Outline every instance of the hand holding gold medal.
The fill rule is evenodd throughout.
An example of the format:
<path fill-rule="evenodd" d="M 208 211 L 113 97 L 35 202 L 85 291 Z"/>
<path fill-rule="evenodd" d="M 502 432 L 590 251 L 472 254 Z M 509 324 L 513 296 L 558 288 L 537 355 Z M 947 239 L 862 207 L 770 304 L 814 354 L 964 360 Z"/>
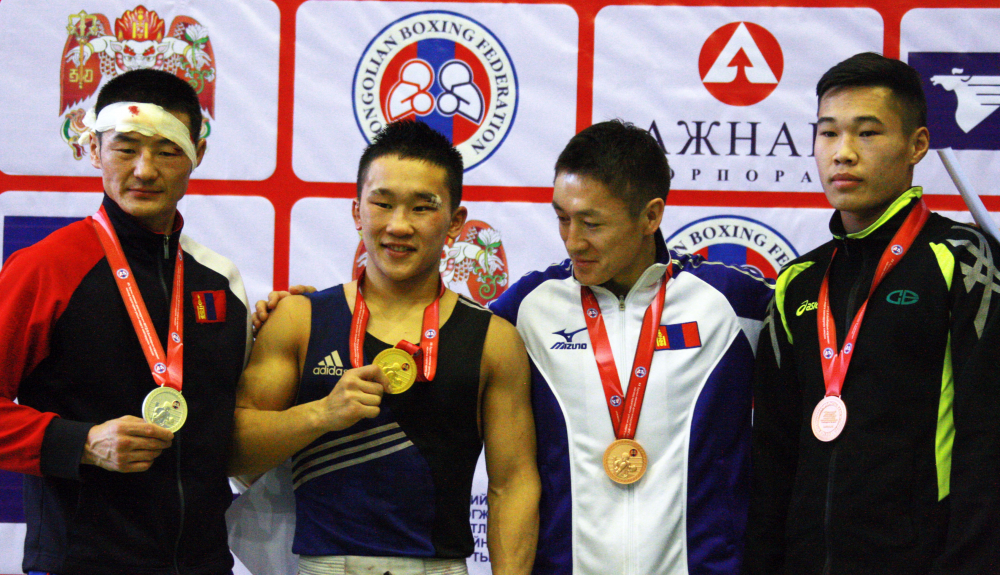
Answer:
<path fill-rule="evenodd" d="M 142 410 L 143 419 L 149 423 L 157 425 L 175 433 L 180 430 L 186 421 L 188 410 L 186 401 L 180 392 L 168 386 L 160 386 L 149 393 L 143 401 Z"/>
<path fill-rule="evenodd" d="M 417 379 L 417 366 L 413 357 L 404 350 L 397 348 L 388 348 L 379 353 L 373 360 L 373 364 L 377 365 L 385 375 L 389 382 L 387 392 L 391 394 L 399 394 L 408 390 Z"/>
<path fill-rule="evenodd" d="M 438 337 L 440 329 L 439 320 L 439 312 L 440 300 L 446 291 L 443 282 L 439 286 L 438 296 L 424 310 L 420 342 L 419 346 L 401 340 L 396 347 L 386 349 L 376 355 L 372 363 L 378 366 L 389 381 L 386 391 L 391 394 L 399 394 L 408 390 L 415 381 L 433 381 L 436 370 Z M 363 344 L 370 313 L 362 292 L 364 278 L 363 269 L 357 281 L 357 289 L 349 339 L 349 347 L 352 366 L 359 367 L 363 364 Z M 414 354 L 422 358 L 422 365 L 418 366 Z"/>

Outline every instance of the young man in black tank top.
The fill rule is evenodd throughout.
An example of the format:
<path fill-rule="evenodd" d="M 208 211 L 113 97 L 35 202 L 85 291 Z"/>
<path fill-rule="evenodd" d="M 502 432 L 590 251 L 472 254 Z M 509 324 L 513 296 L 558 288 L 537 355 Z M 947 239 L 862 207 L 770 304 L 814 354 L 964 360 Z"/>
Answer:
<path fill-rule="evenodd" d="M 471 470 L 454 480 L 453 466 L 474 470 L 479 444 L 469 451 L 468 440 L 485 442 L 489 487 L 488 543 L 494 573 L 528 573 L 532 566 L 537 538 L 539 483 L 535 460 L 535 434 L 530 404 L 528 356 L 514 326 L 499 317 L 482 315 L 482 337 L 471 353 L 465 336 L 448 338 L 448 332 L 465 327 L 448 324 L 450 318 L 466 317 L 471 302 L 444 288 L 438 269 L 442 247 L 459 233 L 468 213 L 461 206 L 462 158 L 444 137 L 418 121 L 387 125 L 362 156 L 353 215 L 369 256 L 359 298 L 357 281 L 306 297 L 296 295 L 282 300 L 259 333 L 238 396 L 231 474 L 259 474 L 296 455 L 295 466 L 315 452 L 368 438 L 389 428 L 397 431 L 398 453 L 381 444 L 365 458 L 348 454 L 341 464 L 329 464 L 348 449 L 309 461 L 310 471 L 296 476 L 299 530 L 315 528 L 315 533 L 296 533 L 295 551 L 301 554 L 300 572 L 321 574 L 374 568 L 379 573 L 464 572 L 464 557 L 472 552 L 468 521 L 468 489 L 460 496 L 464 505 L 441 505 L 441 492 L 471 483 Z M 352 480 L 350 473 L 384 474 L 388 470 L 399 476 L 398 486 L 371 495 L 363 478 L 355 499 L 359 516 L 377 505 L 399 515 L 400 533 L 376 533 L 357 545 L 335 533 L 352 521 L 321 514 L 312 527 L 307 492 L 331 498 L 308 483 L 324 481 L 335 490 Z M 409 531 L 420 532 L 421 527 L 408 524 L 395 499 L 411 485 L 426 459 L 436 499 L 430 547 L 421 549 L 419 532 L 410 544 L 392 545 L 389 540 L 408 540 Z M 318 385 L 311 366 L 310 344 L 322 336 L 317 331 L 334 332 L 344 354 L 363 367 L 347 369 L 326 396 L 307 402 Z M 399 389 L 362 351 L 400 341 L 423 343 L 410 366 L 424 378 L 402 394 L 382 397 Z M 441 397 L 422 403 L 435 421 L 410 425 L 404 414 L 425 409 L 403 406 L 420 393 L 441 393 L 465 357 L 482 349 L 470 402 Z M 468 406 L 443 418 L 440 404 Z M 336 327 L 313 316 L 313 311 L 332 314 Z M 438 321 L 429 327 L 427 310 L 438 306 Z M 450 545 L 441 530 L 454 534 L 460 544 Z M 391 555 L 395 557 L 347 557 L 342 555 Z M 366 327 L 362 318 L 365 307 L 370 312 Z M 435 351 L 438 331 L 443 349 Z M 374 449 L 376 441 L 357 446 Z M 338 352 L 346 369 L 350 361 Z M 386 513 L 373 513 L 375 523 Z M 371 527 L 364 521 L 353 530 Z M 422 436 L 425 427 L 439 427 Z"/>

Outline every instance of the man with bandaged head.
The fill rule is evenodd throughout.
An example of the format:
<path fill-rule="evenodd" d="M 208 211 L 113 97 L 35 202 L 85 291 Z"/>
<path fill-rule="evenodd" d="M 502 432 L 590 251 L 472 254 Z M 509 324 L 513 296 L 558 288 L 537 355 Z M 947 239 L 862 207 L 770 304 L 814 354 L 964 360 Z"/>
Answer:
<path fill-rule="evenodd" d="M 229 574 L 234 563 L 228 548 L 224 513 L 232 499 L 226 472 L 237 382 L 250 344 L 246 298 L 240 275 L 231 262 L 182 235 L 183 219 L 176 209 L 207 146 L 199 137 L 202 119 L 197 94 L 186 82 L 167 72 L 140 69 L 109 80 L 84 122 L 90 131 L 81 139 L 94 167 L 101 170 L 105 196 L 95 215 L 56 231 L 35 245 L 11 254 L 0 274 L 0 468 L 23 473 L 26 528 L 24 572 L 76 575 L 117 573 L 190 575 Z"/>

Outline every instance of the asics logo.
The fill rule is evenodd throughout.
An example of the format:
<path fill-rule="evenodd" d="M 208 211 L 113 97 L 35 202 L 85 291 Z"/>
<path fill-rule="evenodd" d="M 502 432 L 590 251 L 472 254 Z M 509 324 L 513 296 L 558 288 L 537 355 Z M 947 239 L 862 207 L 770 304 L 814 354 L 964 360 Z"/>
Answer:
<path fill-rule="evenodd" d="M 818 309 L 818 302 L 810 302 L 807 300 L 801 304 L 797 310 L 796 315 L 799 316 L 808 311 L 812 311 Z"/>

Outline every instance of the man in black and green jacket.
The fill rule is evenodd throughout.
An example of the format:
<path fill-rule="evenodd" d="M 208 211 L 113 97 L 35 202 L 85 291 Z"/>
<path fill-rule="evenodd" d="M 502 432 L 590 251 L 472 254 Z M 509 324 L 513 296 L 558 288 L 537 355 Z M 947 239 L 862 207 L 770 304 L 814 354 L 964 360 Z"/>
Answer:
<path fill-rule="evenodd" d="M 920 187 L 912 187 L 913 168 L 927 152 L 926 104 L 917 72 L 905 64 L 870 53 L 857 55 L 830 69 L 818 83 L 819 108 L 815 154 L 825 194 L 835 210 L 829 226 L 835 239 L 786 265 L 778 279 L 772 310 L 761 335 L 755 393 L 752 490 L 746 571 L 753 574 L 1000 574 L 1000 413 L 1000 293 L 1000 277 L 995 264 L 1000 245 L 978 229 L 926 211 Z"/>

